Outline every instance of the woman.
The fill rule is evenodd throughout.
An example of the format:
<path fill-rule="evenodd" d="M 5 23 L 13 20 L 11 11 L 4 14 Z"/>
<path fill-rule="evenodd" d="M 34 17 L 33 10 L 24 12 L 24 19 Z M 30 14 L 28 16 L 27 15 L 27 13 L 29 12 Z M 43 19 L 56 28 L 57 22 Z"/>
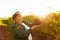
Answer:
<path fill-rule="evenodd" d="M 13 16 L 12 19 L 14 20 L 11 24 L 11 28 L 14 35 L 14 40 L 28 40 L 28 37 L 31 31 L 31 29 L 26 30 L 25 26 L 23 24 L 23 20 L 21 15 L 18 10 Z"/>

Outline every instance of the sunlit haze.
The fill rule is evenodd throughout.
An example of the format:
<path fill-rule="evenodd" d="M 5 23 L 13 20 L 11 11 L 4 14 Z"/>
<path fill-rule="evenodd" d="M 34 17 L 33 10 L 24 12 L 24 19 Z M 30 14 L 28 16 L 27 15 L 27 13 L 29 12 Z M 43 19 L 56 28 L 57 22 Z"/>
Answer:
<path fill-rule="evenodd" d="M 26 15 L 30 14 L 30 12 L 34 13 L 36 15 L 41 16 L 45 16 L 47 13 L 55 11 L 60 9 L 60 0 L 0 0 L 0 17 L 5 17 L 12 16 L 13 15 L 13 11 L 18 10 L 16 11 L 20 11 L 22 15 Z"/>

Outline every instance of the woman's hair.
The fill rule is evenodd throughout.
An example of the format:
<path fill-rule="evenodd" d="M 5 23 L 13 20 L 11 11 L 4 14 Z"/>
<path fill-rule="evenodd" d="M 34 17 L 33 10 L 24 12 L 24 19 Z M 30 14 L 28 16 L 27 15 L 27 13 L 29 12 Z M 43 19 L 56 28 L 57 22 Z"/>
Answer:
<path fill-rule="evenodd" d="M 20 15 L 18 10 L 17 13 L 16 11 L 14 15 L 13 13 L 12 19 L 14 20 L 14 17 L 15 19 L 17 15 Z"/>

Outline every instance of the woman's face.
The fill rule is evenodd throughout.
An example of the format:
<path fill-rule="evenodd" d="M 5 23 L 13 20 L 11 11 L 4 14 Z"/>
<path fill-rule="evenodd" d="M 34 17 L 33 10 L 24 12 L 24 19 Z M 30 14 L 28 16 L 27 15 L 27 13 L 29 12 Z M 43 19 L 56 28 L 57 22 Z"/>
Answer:
<path fill-rule="evenodd" d="M 15 17 L 15 21 L 19 23 L 22 23 L 22 16 L 20 14 Z"/>

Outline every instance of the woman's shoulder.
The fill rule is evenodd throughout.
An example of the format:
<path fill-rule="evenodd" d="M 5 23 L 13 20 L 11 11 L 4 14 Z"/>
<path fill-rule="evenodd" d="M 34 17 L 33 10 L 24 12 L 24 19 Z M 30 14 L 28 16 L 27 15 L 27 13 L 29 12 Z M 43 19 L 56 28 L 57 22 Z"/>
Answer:
<path fill-rule="evenodd" d="M 10 25 L 11 26 L 15 26 L 17 23 L 13 21 Z"/>

